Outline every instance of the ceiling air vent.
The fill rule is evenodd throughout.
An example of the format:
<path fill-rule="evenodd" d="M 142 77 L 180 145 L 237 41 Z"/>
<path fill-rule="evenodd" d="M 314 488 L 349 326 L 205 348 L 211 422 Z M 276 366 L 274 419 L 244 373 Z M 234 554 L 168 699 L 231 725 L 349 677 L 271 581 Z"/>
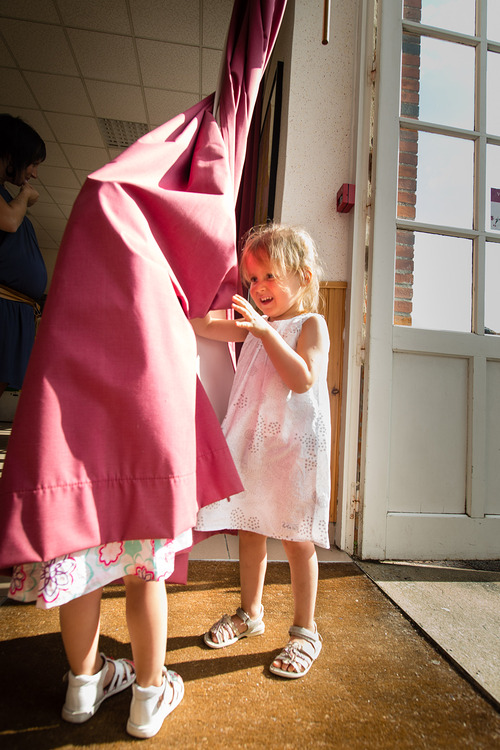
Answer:
<path fill-rule="evenodd" d="M 113 148 L 125 148 L 131 145 L 139 138 L 150 131 L 146 123 L 131 122 L 104 118 L 98 118 L 99 126 L 106 145 Z"/>

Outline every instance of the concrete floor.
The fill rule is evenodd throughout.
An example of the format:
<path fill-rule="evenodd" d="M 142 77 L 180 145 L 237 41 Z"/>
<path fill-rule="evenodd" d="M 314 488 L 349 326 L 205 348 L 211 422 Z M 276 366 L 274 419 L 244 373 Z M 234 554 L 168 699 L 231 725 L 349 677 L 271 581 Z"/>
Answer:
<path fill-rule="evenodd" d="M 378 562 L 357 561 L 358 565 L 433 643 L 500 709 L 500 561 L 398 562 L 394 561 Z"/>

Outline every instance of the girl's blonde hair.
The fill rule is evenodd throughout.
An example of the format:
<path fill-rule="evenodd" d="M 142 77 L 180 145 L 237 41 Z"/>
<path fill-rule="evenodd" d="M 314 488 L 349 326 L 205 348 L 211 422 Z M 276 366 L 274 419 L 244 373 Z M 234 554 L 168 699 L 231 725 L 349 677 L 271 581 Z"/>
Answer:
<path fill-rule="evenodd" d="M 321 271 L 316 245 L 308 233 L 303 229 L 272 223 L 255 227 L 250 230 L 244 238 L 244 243 L 240 263 L 240 272 L 242 280 L 248 285 L 249 281 L 246 269 L 246 261 L 249 256 L 259 259 L 265 257 L 270 260 L 273 271 L 278 279 L 296 273 L 300 276 L 303 290 L 301 301 L 305 312 L 317 312 L 319 304 L 319 286 Z"/>

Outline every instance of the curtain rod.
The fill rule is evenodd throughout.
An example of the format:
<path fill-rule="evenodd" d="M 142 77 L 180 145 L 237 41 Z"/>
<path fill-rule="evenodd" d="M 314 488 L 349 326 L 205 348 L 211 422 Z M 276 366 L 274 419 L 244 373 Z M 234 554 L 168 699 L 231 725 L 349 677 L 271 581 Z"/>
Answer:
<path fill-rule="evenodd" d="M 331 0 L 324 0 L 323 28 L 322 44 L 325 45 L 329 43 L 330 16 L 331 6 Z"/>

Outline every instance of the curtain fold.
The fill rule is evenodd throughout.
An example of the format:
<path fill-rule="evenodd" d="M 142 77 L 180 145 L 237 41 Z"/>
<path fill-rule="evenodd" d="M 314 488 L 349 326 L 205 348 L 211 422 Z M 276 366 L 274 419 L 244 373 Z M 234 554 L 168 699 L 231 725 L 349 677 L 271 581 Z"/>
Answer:
<path fill-rule="evenodd" d="M 196 343 L 188 318 L 205 315 L 210 308 L 228 308 L 237 285 L 235 205 L 244 161 L 248 131 L 260 83 L 281 23 L 286 0 L 236 0 L 230 25 L 218 101 L 218 122 L 213 116 L 214 94 L 140 139 L 115 160 L 88 177 L 75 203 L 59 252 L 53 280 L 17 410 L 0 486 L 0 567 L 50 558 L 103 543 L 136 538 L 173 538 L 194 525 L 199 507 L 241 490 L 241 484 L 216 417 L 196 374 Z"/>

